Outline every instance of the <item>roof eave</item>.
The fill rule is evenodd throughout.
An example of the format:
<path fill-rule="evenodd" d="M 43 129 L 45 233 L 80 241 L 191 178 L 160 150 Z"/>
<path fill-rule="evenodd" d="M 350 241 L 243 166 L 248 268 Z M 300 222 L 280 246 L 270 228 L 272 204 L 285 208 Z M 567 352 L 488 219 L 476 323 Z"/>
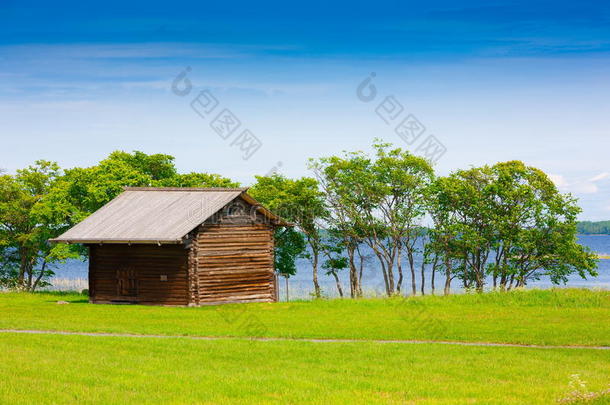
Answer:
<path fill-rule="evenodd" d="M 161 192 L 166 191 L 189 192 L 207 192 L 211 191 L 218 192 L 234 192 L 238 191 L 243 192 L 247 191 L 249 189 L 247 187 L 225 188 L 208 188 L 186 187 L 130 187 L 128 186 L 123 188 L 124 191 L 148 191 Z"/>
<path fill-rule="evenodd" d="M 182 239 L 136 239 L 85 239 L 53 238 L 48 241 L 52 243 L 77 244 L 125 244 L 129 245 L 134 244 L 149 244 L 153 245 L 174 244 L 180 244 L 185 241 Z"/>

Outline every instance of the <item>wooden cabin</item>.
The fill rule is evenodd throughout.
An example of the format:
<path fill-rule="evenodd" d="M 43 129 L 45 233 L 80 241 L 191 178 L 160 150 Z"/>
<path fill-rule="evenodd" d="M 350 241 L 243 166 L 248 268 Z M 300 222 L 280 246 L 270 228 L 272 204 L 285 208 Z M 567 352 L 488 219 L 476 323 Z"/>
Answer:
<path fill-rule="evenodd" d="M 126 188 L 124 192 L 90 216 L 51 242 L 85 244 L 89 249 L 89 294 L 91 303 L 132 303 L 156 305 L 195 306 L 210 304 L 245 302 L 273 302 L 278 300 L 277 278 L 274 269 L 274 229 L 279 226 L 292 226 L 263 207 L 247 193 L 247 189 L 195 188 Z"/>

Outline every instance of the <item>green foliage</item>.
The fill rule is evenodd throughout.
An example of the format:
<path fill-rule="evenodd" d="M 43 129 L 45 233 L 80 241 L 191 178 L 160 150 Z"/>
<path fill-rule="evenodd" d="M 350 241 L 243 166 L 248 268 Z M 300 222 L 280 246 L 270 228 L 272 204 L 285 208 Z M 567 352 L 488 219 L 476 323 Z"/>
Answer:
<path fill-rule="evenodd" d="M 312 266 L 314 286 L 314 296 L 320 297 L 321 293 L 317 278 L 318 263 L 321 248 L 322 238 L 320 231 L 320 222 L 327 218 L 327 213 L 322 194 L 315 179 L 306 177 L 291 179 L 279 174 L 274 174 L 270 176 L 256 176 L 256 184 L 249 189 L 249 194 L 274 213 L 295 224 L 302 233 L 310 249 L 310 253 L 306 251 L 304 246 L 300 252 L 297 248 L 299 243 L 297 236 L 290 232 L 286 235 L 294 242 L 290 242 L 295 245 L 289 249 L 294 253 L 288 254 L 279 250 L 278 246 L 282 246 L 283 242 L 276 239 L 276 259 L 279 254 L 283 255 L 283 268 L 291 268 L 295 266 L 294 261 L 299 257 L 305 257 L 311 260 Z M 293 262 L 289 263 L 291 257 Z"/>
<path fill-rule="evenodd" d="M 53 274 L 52 265 L 70 258 L 79 257 L 74 248 L 66 246 L 52 246 L 47 241 L 67 229 L 67 217 L 73 209 L 68 201 L 49 197 L 51 192 L 61 177 L 61 171 L 56 163 L 45 161 L 37 161 L 33 166 L 20 170 L 14 175 L 0 175 L 0 254 L 0 286 L 31 291 L 48 284 L 48 280 Z"/>
<path fill-rule="evenodd" d="M 97 165 L 86 168 L 76 168 L 67 170 L 61 182 L 61 186 L 58 192 L 63 194 L 63 198 L 69 199 L 73 205 L 79 209 L 79 215 L 72 222 L 78 222 L 107 203 L 121 193 L 125 187 L 235 187 L 239 184 L 217 174 L 197 173 L 179 174 L 174 166 L 173 157 L 161 154 L 147 155 L 142 152 L 136 151 L 132 154 L 120 151 L 115 151 Z"/>
<path fill-rule="evenodd" d="M 601 232 L 606 224 L 576 223 L 580 210 L 573 196 L 561 194 L 542 171 L 515 161 L 457 171 L 436 180 L 429 161 L 376 139 L 373 154 L 351 152 L 310 161 L 317 178 L 290 179 L 278 174 L 257 177 L 250 193 L 270 210 L 296 225 L 297 229 L 276 231 L 276 267 L 284 275 L 295 274 L 297 257 L 305 257 L 311 260 L 315 295 L 321 297 L 318 275 L 320 257 L 325 257 L 322 268 L 335 279 L 341 291 L 338 272 L 347 266 L 350 272 L 350 296 L 362 296 L 360 277 L 365 262 L 359 248 L 365 242 L 379 261 L 387 295 L 400 294 L 403 281 L 402 257 L 406 257 L 411 273 L 412 294 L 416 293 L 414 260 L 419 240 L 425 239 L 424 265 L 432 265 L 446 276 L 445 285 L 447 293 L 453 278 L 459 278 L 466 289 L 484 290 L 486 276 L 492 275 L 495 288 L 510 289 L 522 286 L 545 275 L 554 283 L 563 283 L 573 273 L 585 278 L 596 275 L 597 260 L 592 252 L 577 243 L 577 231 L 585 229 Z M 12 175 L 0 175 L 0 286 L 30 290 L 46 285 L 54 265 L 70 258 L 83 257 L 86 252 L 79 246 L 51 245 L 47 242 L 112 200 L 128 186 L 167 187 L 235 187 L 239 184 L 217 174 L 199 173 L 178 173 L 171 155 L 116 151 L 94 166 L 61 171 L 56 163 L 41 161 Z M 435 225 L 425 232 L 420 223 L 427 214 Z M 327 225 L 333 232 L 320 231 Z"/>
<path fill-rule="evenodd" d="M 362 152 L 347 152 L 340 156 L 333 156 L 310 161 L 310 166 L 316 173 L 325 195 L 327 205 L 331 214 L 326 217 L 332 228 L 337 230 L 343 236 L 343 244 L 349 257 L 353 259 L 356 246 L 363 241 L 368 244 L 379 260 L 383 275 L 387 294 L 391 295 L 400 290 L 402 279 L 402 268 L 399 261 L 404 248 L 407 252 L 412 269 L 415 242 L 419 237 L 419 223 L 425 215 L 425 201 L 427 188 L 434 175 L 433 170 L 429 162 L 400 148 L 394 148 L 389 144 L 376 140 L 373 146 L 376 154 L 372 157 Z M 361 295 L 361 288 L 355 261 L 350 259 L 351 296 Z M 398 267 L 399 279 L 395 281 L 394 266 Z"/>
<path fill-rule="evenodd" d="M 123 151 L 115 151 L 110 154 L 106 161 L 119 162 L 123 162 L 136 171 L 145 175 L 154 181 L 163 180 L 174 177 L 178 175 L 174 162 L 175 158 L 173 156 L 162 154 L 158 154 L 148 155 L 140 151 L 135 151 L 131 154 Z"/>
<path fill-rule="evenodd" d="M 201 173 L 191 172 L 192 173 L 181 174 L 177 174 L 171 177 L 164 179 L 162 179 L 154 183 L 154 187 L 187 187 L 210 188 L 216 187 L 225 188 L 235 188 L 240 186 L 240 184 L 218 174 Z"/>
<path fill-rule="evenodd" d="M 465 286 L 483 290 L 485 274 L 491 274 L 502 289 L 523 286 L 530 280 L 547 274 L 554 283 L 566 282 L 568 275 L 576 272 L 582 277 L 595 276 L 596 258 L 590 251 L 577 243 L 576 234 L 576 218 L 580 210 L 572 196 L 559 193 L 555 186 L 543 172 L 516 161 L 465 170 L 460 170 L 447 177 L 438 179 L 431 189 L 430 210 L 435 223 L 433 242 L 439 254 L 452 261 L 462 262 L 460 267 L 446 270 L 457 272 Z"/>
<path fill-rule="evenodd" d="M 52 266 L 71 258 L 82 258 L 87 253 L 81 245 L 50 245 L 47 240 L 55 237 L 82 220 L 117 196 L 128 186 L 169 187 L 235 187 L 239 184 L 219 175 L 203 173 L 178 174 L 172 156 L 161 154 L 148 155 L 138 151 L 131 153 L 115 151 L 97 165 L 86 168 L 73 168 L 62 172 L 56 163 L 38 160 L 35 165 L 19 171 L 14 175 L 0 175 L 0 286 L 20 289 L 31 290 L 48 285 L 48 280 L 53 275 Z"/>
<path fill-rule="evenodd" d="M 248 191 L 249 194 L 275 213 L 288 220 L 295 223 L 305 234 L 314 233 L 317 229 L 317 222 L 326 215 L 326 213 L 322 194 L 315 179 L 307 177 L 303 177 L 298 179 L 291 179 L 279 174 L 274 174 L 270 176 L 256 176 L 256 182 Z"/>
<path fill-rule="evenodd" d="M 297 273 L 296 261 L 299 257 L 303 257 L 306 247 L 304 238 L 302 234 L 292 228 L 277 228 L 274 235 L 275 243 L 275 270 L 281 275 L 287 278 Z"/>

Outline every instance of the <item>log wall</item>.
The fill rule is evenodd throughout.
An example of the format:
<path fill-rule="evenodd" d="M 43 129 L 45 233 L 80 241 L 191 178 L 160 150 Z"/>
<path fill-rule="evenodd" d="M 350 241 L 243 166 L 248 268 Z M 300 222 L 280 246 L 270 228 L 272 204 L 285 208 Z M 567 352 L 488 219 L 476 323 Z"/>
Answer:
<path fill-rule="evenodd" d="M 219 224 L 206 224 L 201 226 L 191 249 L 195 252 L 197 270 L 196 279 L 198 290 L 193 303 L 197 305 L 242 302 L 273 302 L 277 300 L 273 253 L 273 228 L 267 224 L 247 223 L 237 224 L 223 223 Z"/>
<path fill-rule="evenodd" d="M 90 267 L 89 271 L 90 301 L 96 303 L 131 303 L 165 305 L 189 305 L 188 250 L 182 245 L 101 245 L 90 245 Z"/>

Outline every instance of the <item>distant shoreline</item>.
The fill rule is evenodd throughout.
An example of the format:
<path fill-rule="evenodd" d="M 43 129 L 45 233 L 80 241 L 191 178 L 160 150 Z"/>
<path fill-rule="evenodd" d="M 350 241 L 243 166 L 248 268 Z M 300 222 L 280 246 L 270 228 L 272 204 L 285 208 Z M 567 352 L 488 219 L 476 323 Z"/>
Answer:
<path fill-rule="evenodd" d="M 606 235 L 610 234 L 610 221 L 582 221 L 578 222 L 577 226 L 578 228 L 578 232 L 583 234 L 590 235 Z"/>

